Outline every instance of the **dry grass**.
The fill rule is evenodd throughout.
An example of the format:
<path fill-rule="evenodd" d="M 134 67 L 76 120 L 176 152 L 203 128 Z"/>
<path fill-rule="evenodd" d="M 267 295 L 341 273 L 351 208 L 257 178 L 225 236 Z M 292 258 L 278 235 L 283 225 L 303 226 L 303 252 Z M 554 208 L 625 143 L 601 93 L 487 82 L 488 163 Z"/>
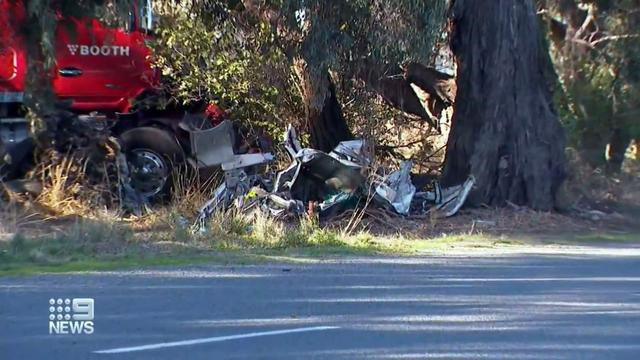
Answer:
<path fill-rule="evenodd" d="M 0 241 L 4 241 L 10 239 L 15 234 L 32 228 L 36 228 L 45 222 L 43 218 L 37 214 L 26 210 L 21 206 L 13 202 L 5 203 L 0 199 Z"/>
<path fill-rule="evenodd" d="M 51 149 L 37 154 L 37 165 L 24 177 L 29 181 L 39 182 L 41 190 L 34 198 L 30 195 L 21 195 L 13 198 L 14 201 L 34 211 L 55 217 L 76 216 L 92 216 L 96 213 L 108 208 L 118 208 L 120 201 L 118 178 L 115 162 L 115 154 L 108 144 L 103 144 L 104 148 L 85 150 L 79 150 L 71 154 L 63 154 Z"/>
<path fill-rule="evenodd" d="M 215 213 L 208 223 L 208 231 L 201 234 L 192 234 L 190 227 L 200 206 L 208 200 L 216 186 L 222 181 L 221 174 L 203 177 L 185 168 L 175 171 L 173 179 L 173 196 L 165 206 L 156 207 L 143 216 L 122 218 L 122 213 L 105 211 L 110 201 L 113 207 L 114 194 L 104 195 L 113 189 L 113 179 L 105 179 L 106 184 L 95 185 L 96 176 L 87 176 L 89 162 L 86 157 L 57 156 L 33 172 L 43 181 L 43 192 L 34 200 L 41 207 L 2 206 L 0 230 L 6 240 L 26 235 L 39 239 L 39 250 L 30 249 L 25 258 L 48 262 L 48 249 L 65 248 L 59 253 L 65 256 L 76 251 L 82 256 L 98 256 L 102 254 L 123 254 L 131 249 L 170 254 L 181 249 L 196 249 L 200 251 L 213 251 L 233 249 L 350 249 L 387 250 L 401 247 L 403 242 L 419 239 L 435 239 L 447 235 L 475 235 L 500 236 L 512 234 L 542 236 L 546 234 L 616 231 L 627 229 L 631 226 L 626 219 L 610 218 L 605 221 L 594 221 L 567 214 L 537 212 L 513 206 L 501 209 L 466 209 L 454 218 L 440 219 L 436 214 L 408 217 L 399 216 L 387 211 L 369 206 L 373 197 L 373 189 L 369 189 L 369 195 L 356 207 L 326 221 L 320 221 L 314 213 L 293 221 L 278 221 L 260 212 L 246 215 L 234 209 Z M 637 172 L 628 172 L 616 177 L 607 176 L 597 170 L 586 167 L 578 159 L 572 158 L 571 165 L 573 174 L 568 183 L 570 192 L 577 195 L 571 199 L 570 205 L 617 211 L 620 204 L 640 206 L 640 183 Z M 625 167 L 637 166 L 637 162 L 628 162 Z M 51 241 L 51 247 L 43 245 L 46 241 Z M 376 173 L 374 166 L 368 177 Z M 55 255 L 56 260 L 65 258 Z"/>
<path fill-rule="evenodd" d="M 59 162 L 40 165 L 40 168 L 36 170 L 39 174 L 43 187 L 42 193 L 37 197 L 36 202 L 61 216 L 76 214 L 88 214 L 91 210 L 91 204 L 86 197 L 85 188 L 79 179 L 84 178 L 85 174 L 86 161 L 72 156 L 62 157 Z"/>
<path fill-rule="evenodd" d="M 204 203 L 210 199 L 213 192 L 223 181 L 223 174 L 217 170 L 212 173 L 202 174 L 184 165 L 177 168 L 172 174 L 172 192 L 169 206 L 177 212 L 187 215 L 195 215 L 195 211 L 201 207 Z"/>
<path fill-rule="evenodd" d="M 617 174 L 607 174 L 602 168 L 593 168 L 581 159 L 579 154 L 571 149 L 567 152 L 569 163 L 569 176 L 561 193 L 562 207 L 568 209 L 575 208 L 600 210 L 608 213 L 613 212 L 640 212 L 640 161 L 629 158 L 625 161 L 624 170 Z"/>

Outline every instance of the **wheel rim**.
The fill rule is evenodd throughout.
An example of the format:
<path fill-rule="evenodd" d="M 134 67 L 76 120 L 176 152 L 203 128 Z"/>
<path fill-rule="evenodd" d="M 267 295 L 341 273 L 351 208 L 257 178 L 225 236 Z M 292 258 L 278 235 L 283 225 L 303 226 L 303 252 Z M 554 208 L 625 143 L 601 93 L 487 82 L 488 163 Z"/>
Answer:
<path fill-rule="evenodd" d="M 151 197 L 159 194 L 163 189 L 168 179 L 168 166 L 164 157 L 153 151 L 146 149 L 135 149 L 130 152 L 129 166 L 130 168 L 131 187 L 140 194 L 147 197 Z"/>

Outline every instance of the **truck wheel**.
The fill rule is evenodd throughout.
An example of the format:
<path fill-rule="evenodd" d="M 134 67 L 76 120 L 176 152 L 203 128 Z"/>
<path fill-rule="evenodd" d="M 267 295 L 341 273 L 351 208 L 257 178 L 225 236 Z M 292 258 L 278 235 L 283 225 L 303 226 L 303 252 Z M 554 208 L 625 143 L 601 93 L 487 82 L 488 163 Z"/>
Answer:
<path fill-rule="evenodd" d="M 173 136 L 165 130 L 153 127 L 139 127 L 124 132 L 120 137 L 127 160 L 129 168 L 132 188 L 142 195 L 148 198 L 155 198 L 168 195 L 171 187 L 172 173 L 175 166 L 181 164 L 184 160 L 183 151 Z"/>

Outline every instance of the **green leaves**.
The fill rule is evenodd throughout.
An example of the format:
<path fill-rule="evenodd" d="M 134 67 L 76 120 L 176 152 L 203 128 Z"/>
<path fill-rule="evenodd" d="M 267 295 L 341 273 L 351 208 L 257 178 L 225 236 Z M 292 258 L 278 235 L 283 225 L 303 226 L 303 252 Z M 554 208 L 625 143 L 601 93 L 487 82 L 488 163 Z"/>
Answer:
<path fill-rule="evenodd" d="M 246 1 L 242 4 L 231 1 L 190 1 L 164 12 L 158 28 L 159 41 L 154 50 L 156 64 L 169 79 L 169 92 L 180 101 L 215 100 L 231 112 L 233 116 L 251 126 L 257 125 L 279 134 L 281 128 L 288 122 L 300 122 L 303 110 L 300 85 L 292 68 L 293 60 L 301 58 L 316 71 L 328 71 L 348 82 L 362 64 L 363 59 L 375 59 L 387 63 L 402 63 L 410 61 L 426 62 L 432 57 L 434 45 L 441 37 L 445 20 L 446 0 L 298 0 Z"/>
<path fill-rule="evenodd" d="M 412 61 L 425 62 L 432 56 L 434 43 L 440 38 L 446 18 L 446 0 L 340 0 L 333 1 L 315 0 L 284 0 L 278 10 L 288 25 L 287 30 L 299 36 L 298 51 L 308 63 L 325 65 L 335 70 L 353 65 L 353 60 L 372 57 L 387 63 L 402 63 Z"/>
<path fill-rule="evenodd" d="M 260 19 L 257 23 L 252 19 L 250 26 L 246 20 L 229 8 L 223 7 L 224 2 L 218 2 L 217 10 L 226 12 L 227 16 L 214 22 L 209 21 L 210 17 L 194 16 L 192 12 L 180 10 L 165 13 L 160 19 L 157 30 L 158 40 L 154 47 L 154 62 L 166 78 L 167 93 L 182 104 L 197 101 L 214 101 L 230 112 L 233 118 L 249 127 L 260 127 L 278 137 L 282 127 L 287 122 L 293 120 L 287 110 L 302 108 L 295 96 L 295 88 L 290 84 L 289 61 L 274 43 L 275 38 L 268 23 Z M 293 99 L 292 103 L 286 104 Z"/>

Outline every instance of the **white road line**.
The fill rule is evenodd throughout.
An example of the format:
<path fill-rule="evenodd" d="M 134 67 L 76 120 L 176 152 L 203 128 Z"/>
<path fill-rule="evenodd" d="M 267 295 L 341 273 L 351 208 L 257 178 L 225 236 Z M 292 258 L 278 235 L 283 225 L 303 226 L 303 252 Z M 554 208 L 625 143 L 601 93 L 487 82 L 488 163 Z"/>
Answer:
<path fill-rule="evenodd" d="M 337 329 L 340 327 L 334 326 L 318 326 L 316 327 L 307 327 L 272 331 L 258 332 L 225 336 L 193 339 L 173 342 L 161 343 L 137 346 L 94 351 L 94 353 L 105 354 L 123 353 L 158 349 L 163 348 L 193 345 L 216 342 L 266 336 L 281 335 L 286 334 Z"/>

